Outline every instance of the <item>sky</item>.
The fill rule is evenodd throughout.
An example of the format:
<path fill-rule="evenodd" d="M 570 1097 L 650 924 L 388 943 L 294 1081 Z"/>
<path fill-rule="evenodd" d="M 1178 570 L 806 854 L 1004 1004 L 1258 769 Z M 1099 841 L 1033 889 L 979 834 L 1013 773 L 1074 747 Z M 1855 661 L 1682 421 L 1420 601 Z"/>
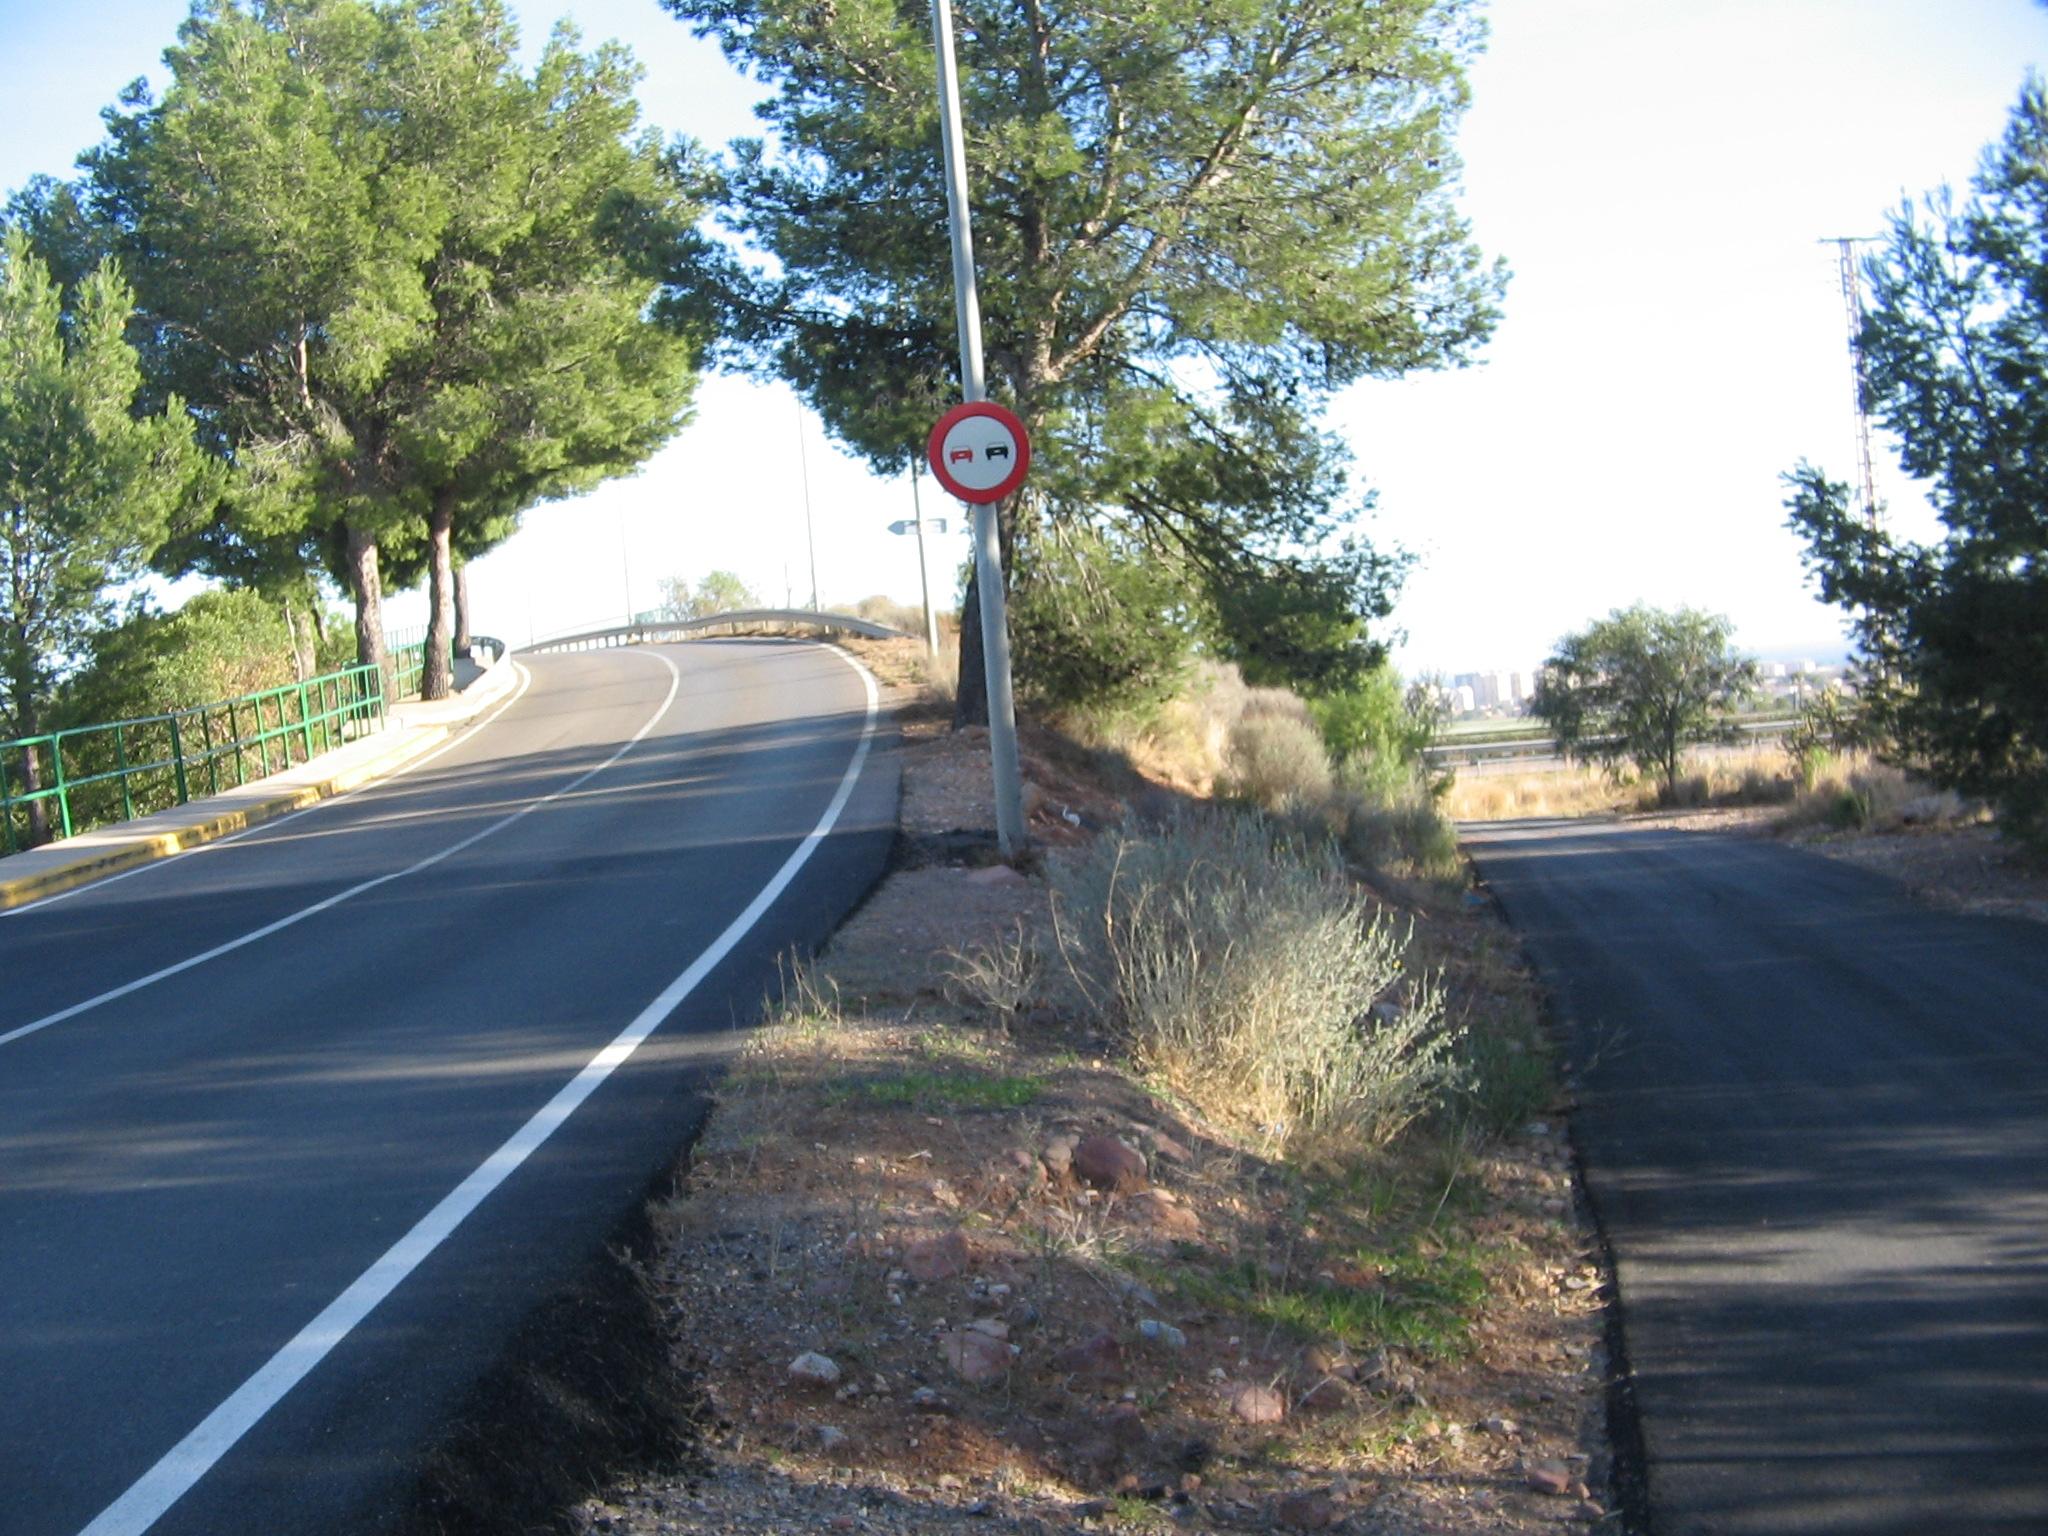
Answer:
<path fill-rule="evenodd" d="M 1474 102 L 1458 137 L 1466 168 L 1462 201 L 1478 244 L 1513 269 L 1500 327 L 1473 368 L 1352 387 L 1330 412 L 1377 504 L 1363 531 L 1419 557 L 1393 615 L 1397 662 L 1410 673 L 1532 668 L 1563 635 L 1634 601 L 1727 613 L 1742 646 L 1766 656 L 1823 658 L 1842 649 L 1840 617 L 1811 595 L 1783 517 L 1781 475 L 1803 457 L 1851 480 L 1855 441 L 1850 369 L 1832 236 L 1877 234 L 1900 199 L 1966 181 L 2031 71 L 2048 66 L 2048 7 L 2021 0 L 1490 0 L 1490 43 L 1469 72 Z M 707 376 L 690 426 L 640 472 L 571 503 L 535 508 L 516 537 L 471 567 L 475 628 L 520 643 L 654 606 L 661 580 L 735 569 L 769 602 L 809 602 L 812 565 L 826 606 L 877 593 L 917 601 L 915 541 L 887 530 L 913 511 L 908 477 L 881 482 L 833 445 L 785 387 Z M 104 0 L 87 10 L 40 0 L 0 0 L 8 89 L 0 95 L 0 189 L 40 172 L 61 175 L 101 134 L 97 113 L 136 75 L 164 80 L 160 57 L 186 10 L 183 0 Z M 763 93 L 651 0 L 521 0 L 514 6 L 530 55 L 558 19 L 629 45 L 646 70 L 639 98 L 647 121 L 715 145 L 756 129 L 750 105 Z M 1895 528 L 1923 536 L 1937 525 L 1879 435 L 1877 482 Z M 931 555 L 940 588 L 965 558 L 964 517 L 926 475 L 922 503 L 953 518 Z M 403 593 L 388 601 L 391 628 L 424 622 L 424 599 Z"/>

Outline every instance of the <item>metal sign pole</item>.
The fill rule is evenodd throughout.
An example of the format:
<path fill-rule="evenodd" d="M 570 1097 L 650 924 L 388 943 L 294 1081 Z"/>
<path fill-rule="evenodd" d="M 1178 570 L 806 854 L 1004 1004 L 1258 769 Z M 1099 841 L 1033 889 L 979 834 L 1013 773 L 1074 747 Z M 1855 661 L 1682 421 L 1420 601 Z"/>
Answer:
<path fill-rule="evenodd" d="M 1024 831 L 1004 588 L 994 504 L 978 504 L 973 507 L 975 566 L 985 666 L 998 840 L 1005 857 L 1015 855 L 1023 845 Z M 938 67 L 938 90 L 955 285 L 956 315 L 964 396 L 969 403 L 986 400 L 981 331 L 972 247 L 966 170 L 949 0 L 933 0 L 933 26 Z"/>

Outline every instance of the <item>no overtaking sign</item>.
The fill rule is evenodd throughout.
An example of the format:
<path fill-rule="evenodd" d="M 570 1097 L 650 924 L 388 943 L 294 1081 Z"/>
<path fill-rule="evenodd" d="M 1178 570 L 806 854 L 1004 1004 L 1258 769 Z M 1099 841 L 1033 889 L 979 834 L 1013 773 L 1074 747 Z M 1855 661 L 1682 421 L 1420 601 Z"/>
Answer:
<path fill-rule="evenodd" d="M 941 485 L 954 496 L 969 503 L 988 504 L 1002 500 L 1023 482 L 1030 463 L 1030 443 L 1023 423 L 1013 412 L 990 401 L 962 403 L 948 411 L 933 428 L 928 444 L 928 459 Z"/>

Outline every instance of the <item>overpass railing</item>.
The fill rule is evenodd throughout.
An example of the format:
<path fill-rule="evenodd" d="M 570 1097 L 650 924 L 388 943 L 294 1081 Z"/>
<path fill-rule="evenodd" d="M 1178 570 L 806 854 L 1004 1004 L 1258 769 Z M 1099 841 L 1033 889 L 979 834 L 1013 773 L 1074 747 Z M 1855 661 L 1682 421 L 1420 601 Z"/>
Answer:
<path fill-rule="evenodd" d="M 521 654 L 592 650 L 635 644 L 676 642 L 718 632 L 739 633 L 769 629 L 809 629 L 881 639 L 911 638 L 903 631 L 851 615 L 795 609 L 751 609 L 684 620 L 639 622 L 549 638 L 518 648 Z"/>
<path fill-rule="evenodd" d="M 387 705 L 378 668 L 358 666 L 265 690 L 170 713 L 72 729 L 0 743 L 0 848 L 9 854 L 28 844 L 39 820 L 48 835 L 68 838 L 83 830 L 157 812 L 283 770 L 381 727 Z"/>

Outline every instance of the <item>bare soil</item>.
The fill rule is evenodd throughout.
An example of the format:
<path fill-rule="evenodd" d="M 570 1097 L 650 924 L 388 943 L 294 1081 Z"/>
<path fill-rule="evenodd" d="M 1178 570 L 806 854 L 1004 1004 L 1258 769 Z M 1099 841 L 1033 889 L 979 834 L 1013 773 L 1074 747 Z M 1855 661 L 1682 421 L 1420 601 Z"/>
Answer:
<path fill-rule="evenodd" d="M 899 649 L 862 653 L 898 689 L 905 734 L 902 860 L 743 1052 L 672 1195 L 650 1209 L 658 1240 L 642 1276 L 666 1323 L 674 1376 L 697 1406 L 698 1453 L 685 1470 L 624 1476 L 573 1511 L 576 1529 L 648 1536 L 728 1532 L 1310 1530 L 1457 1534 L 1621 1525 L 1607 1498 L 1605 1276 L 1578 1210 L 1567 1144 L 1554 1105 L 1501 1137 L 1432 1126 L 1370 1164 L 1311 1170 L 1256 1158 L 1133 1074 L 1045 964 L 1045 878 L 988 861 L 986 740 L 944 730 Z M 1534 1016 L 1536 991 L 1507 931 L 1481 902 L 1440 896 L 1413 906 L 1419 961 L 1445 964 L 1454 1017 Z M 1041 859 L 1055 859 L 1122 813 L 1130 791 L 1041 739 L 1026 765 Z M 1125 1182 L 1105 1184 L 1093 1157 L 1128 1155 Z M 1383 881 L 1382 896 L 1401 904 L 1417 894 Z"/>

